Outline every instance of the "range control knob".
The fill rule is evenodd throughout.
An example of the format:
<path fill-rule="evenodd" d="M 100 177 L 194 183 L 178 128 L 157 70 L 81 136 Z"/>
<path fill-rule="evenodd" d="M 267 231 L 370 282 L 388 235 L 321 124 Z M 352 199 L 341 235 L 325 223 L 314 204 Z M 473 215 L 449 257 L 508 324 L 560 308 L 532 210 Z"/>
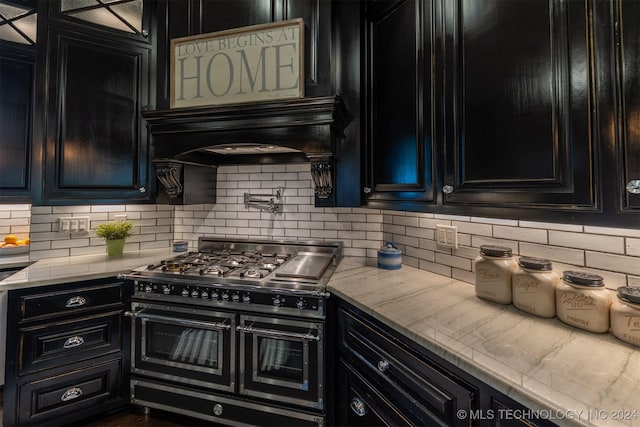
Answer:
<path fill-rule="evenodd" d="M 181 292 L 181 295 L 184 297 L 188 297 L 189 295 L 189 290 L 187 288 L 183 288 Z"/>
<path fill-rule="evenodd" d="M 144 291 L 148 293 L 154 292 L 153 291 L 153 289 L 151 285 L 150 284 L 146 284 L 144 288 Z"/>
<path fill-rule="evenodd" d="M 306 308 L 307 306 L 307 304 L 305 300 L 301 297 L 296 301 L 296 307 L 301 310 Z"/>
<path fill-rule="evenodd" d="M 229 296 L 228 292 L 223 292 L 222 296 L 222 300 L 224 301 L 228 301 L 229 300 Z"/>
<path fill-rule="evenodd" d="M 213 408 L 214 415 L 217 416 L 221 416 L 223 412 L 223 407 L 221 404 L 217 403 L 216 403 Z"/>
<path fill-rule="evenodd" d="M 239 302 L 240 300 L 240 295 L 238 293 L 234 293 L 231 298 L 232 298 L 233 303 L 234 302 Z"/>
<path fill-rule="evenodd" d="M 280 296 L 276 296 L 273 300 L 273 305 L 277 307 L 278 307 L 284 304 L 285 300 L 285 298 Z"/>
<path fill-rule="evenodd" d="M 251 302 L 251 299 L 250 294 L 246 293 L 245 293 L 242 298 L 242 301 L 247 304 Z"/>
<path fill-rule="evenodd" d="M 211 299 L 214 300 L 218 300 L 219 298 L 219 292 L 217 290 L 213 290 L 215 291 L 212 291 L 211 295 Z"/>
<path fill-rule="evenodd" d="M 191 291 L 191 296 L 194 298 L 198 298 L 199 294 L 199 291 L 196 289 L 195 289 Z"/>
<path fill-rule="evenodd" d="M 163 289 L 162 290 L 163 294 L 168 295 L 172 294 L 171 293 L 171 289 L 169 285 L 163 285 Z"/>
<path fill-rule="evenodd" d="M 207 290 L 203 290 L 201 293 L 201 298 L 204 299 L 208 299 L 209 295 L 209 292 Z"/>

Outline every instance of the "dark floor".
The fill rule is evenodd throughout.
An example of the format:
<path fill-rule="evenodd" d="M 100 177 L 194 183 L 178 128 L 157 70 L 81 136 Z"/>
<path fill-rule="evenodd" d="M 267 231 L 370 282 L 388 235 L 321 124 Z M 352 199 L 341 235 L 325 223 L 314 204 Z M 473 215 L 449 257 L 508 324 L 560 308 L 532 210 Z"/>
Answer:
<path fill-rule="evenodd" d="M 177 415 L 156 410 L 152 410 L 148 415 L 144 415 L 142 409 L 138 409 L 131 412 L 106 417 L 98 421 L 82 424 L 82 427 L 193 427 L 210 425 L 205 421 Z"/>
<path fill-rule="evenodd" d="M 119 414 L 106 417 L 100 420 L 83 424 L 77 427 L 197 427 L 209 425 L 204 421 L 151 409 L 151 413 L 145 416 L 142 409 L 136 409 L 129 412 L 124 412 Z M 3 390 L 0 386 L 0 426 L 2 426 L 3 402 Z"/>

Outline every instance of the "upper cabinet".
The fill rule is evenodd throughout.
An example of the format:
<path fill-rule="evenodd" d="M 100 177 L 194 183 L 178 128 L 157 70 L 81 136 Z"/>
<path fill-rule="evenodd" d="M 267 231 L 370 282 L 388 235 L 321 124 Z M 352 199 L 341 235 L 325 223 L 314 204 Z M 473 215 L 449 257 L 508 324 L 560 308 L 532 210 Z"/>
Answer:
<path fill-rule="evenodd" d="M 376 1 L 368 3 L 364 10 L 365 56 L 364 94 L 366 155 L 365 168 L 365 189 L 370 207 L 382 206 L 391 201 L 399 208 L 409 208 L 412 202 L 431 202 L 435 200 L 433 167 L 434 137 L 433 45 L 433 3 L 429 1 L 402 0 L 398 1 Z"/>
<path fill-rule="evenodd" d="M 141 114 L 152 103 L 153 71 L 153 37 L 149 30 L 152 2 L 133 0 L 113 4 L 88 0 L 82 1 L 57 0 L 41 3 L 39 28 L 42 39 L 39 44 L 37 68 L 38 76 L 36 90 L 40 97 L 36 141 L 43 167 L 35 180 L 42 187 L 33 194 L 41 204 L 120 203 L 150 200 L 148 146 L 147 137 Z"/>
<path fill-rule="evenodd" d="M 596 149 L 598 135 L 592 131 L 594 117 L 591 112 L 595 90 L 592 78 L 593 60 L 588 42 L 593 37 L 589 22 L 587 1 L 534 0 L 506 1 L 502 0 L 468 1 L 443 1 L 444 63 L 445 76 L 444 99 L 444 205 L 488 205 L 496 207 L 520 207 L 530 209 L 566 208 L 574 211 L 598 209 L 596 170 L 599 160 Z"/>
<path fill-rule="evenodd" d="M 622 213 L 637 217 L 640 207 L 640 95 L 640 31 L 637 26 L 640 21 L 640 2 L 633 0 L 622 0 L 616 3 L 616 20 L 619 24 L 616 43 L 616 60 L 619 70 L 617 82 L 622 95 L 619 99 L 620 103 L 620 133 L 621 143 L 616 153 L 620 167 L 618 167 L 617 195 L 619 195 L 619 207 Z"/>
<path fill-rule="evenodd" d="M 35 7 L 25 3 L 10 3 L 0 1 L 0 201 L 15 202 L 29 202 L 31 198 L 31 186 L 30 173 L 31 169 L 32 125 L 33 115 L 36 31 L 37 13 Z"/>
<path fill-rule="evenodd" d="M 591 1 L 585 0 L 483 0 L 438 0 L 415 2 L 408 0 L 371 1 L 363 14 L 362 25 L 367 38 L 362 44 L 366 63 L 362 89 L 366 95 L 365 180 L 366 205 L 372 207 L 557 222 L 578 222 L 597 225 L 639 226 L 640 198 L 640 140 L 637 133 L 640 81 L 639 2 L 632 0 Z"/>

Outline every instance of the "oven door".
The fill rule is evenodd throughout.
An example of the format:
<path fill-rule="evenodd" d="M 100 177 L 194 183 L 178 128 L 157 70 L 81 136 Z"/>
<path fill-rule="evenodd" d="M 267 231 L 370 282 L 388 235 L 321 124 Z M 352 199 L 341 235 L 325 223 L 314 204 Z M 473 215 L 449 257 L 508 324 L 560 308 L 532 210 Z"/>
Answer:
<path fill-rule="evenodd" d="M 323 373 L 323 323 L 296 321 L 287 319 L 240 315 L 240 324 L 236 329 L 240 332 L 239 389 L 241 394 L 260 397 L 280 402 L 286 402 L 324 410 Z"/>
<path fill-rule="evenodd" d="M 132 374 L 158 378 L 220 390 L 233 391 L 235 386 L 235 314 L 208 310 L 201 310 L 172 306 L 134 302 L 129 315 L 134 319 L 132 323 Z"/>

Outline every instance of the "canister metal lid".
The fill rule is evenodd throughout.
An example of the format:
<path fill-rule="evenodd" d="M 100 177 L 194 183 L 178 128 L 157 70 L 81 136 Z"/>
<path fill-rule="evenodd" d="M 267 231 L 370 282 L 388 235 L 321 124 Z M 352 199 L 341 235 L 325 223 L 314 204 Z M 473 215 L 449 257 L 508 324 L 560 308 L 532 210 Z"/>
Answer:
<path fill-rule="evenodd" d="M 563 280 L 570 284 L 574 284 L 582 286 L 599 287 L 604 287 L 604 282 L 602 277 L 596 274 L 589 273 L 576 271 L 563 271 Z"/>
<path fill-rule="evenodd" d="M 521 257 L 517 260 L 520 267 L 533 270 L 546 271 L 552 271 L 552 262 L 546 259 L 531 257 Z"/>
<path fill-rule="evenodd" d="M 636 304 L 640 304 L 640 287 L 635 287 L 626 286 L 622 287 L 617 287 L 617 296 L 622 300 L 631 303 Z"/>
<path fill-rule="evenodd" d="M 495 245 L 480 245 L 480 254 L 492 257 L 508 258 L 512 256 L 512 249 L 508 247 L 501 246 Z"/>

